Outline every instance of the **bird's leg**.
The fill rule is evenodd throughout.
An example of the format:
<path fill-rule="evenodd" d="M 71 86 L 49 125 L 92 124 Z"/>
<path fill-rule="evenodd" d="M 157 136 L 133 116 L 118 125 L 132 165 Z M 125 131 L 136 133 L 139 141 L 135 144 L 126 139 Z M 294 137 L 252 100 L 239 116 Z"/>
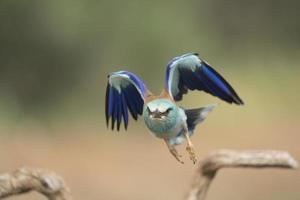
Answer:
<path fill-rule="evenodd" d="M 180 156 L 181 157 L 183 156 L 179 155 L 177 149 L 176 150 L 175 145 L 172 145 L 168 143 L 170 142 L 166 139 L 164 139 L 164 140 L 167 145 L 170 152 L 176 159 L 178 161 L 183 164 L 184 164 L 184 162 L 180 160 Z"/>
<path fill-rule="evenodd" d="M 188 129 L 187 131 L 187 127 L 186 130 L 184 134 L 187 142 L 187 146 L 186 149 L 189 154 L 190 158 L 193 162 L 195 164 L 197 162 L 197 158 L 194 150 L 193 145 L 190 139 Z"/>

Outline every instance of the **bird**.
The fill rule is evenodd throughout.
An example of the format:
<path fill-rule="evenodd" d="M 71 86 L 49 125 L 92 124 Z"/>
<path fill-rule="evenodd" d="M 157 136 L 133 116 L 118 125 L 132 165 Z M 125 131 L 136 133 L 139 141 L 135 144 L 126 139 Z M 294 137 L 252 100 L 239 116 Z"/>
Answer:
<path fill-rule="evenodd" d="M 129 119 L 129 112 L 135 121 L 139 116 L 143 117 L 146 126 L 154 136 L 164 140 L 170 152 L 179 163 L 184 163 L 181 159 L 182 156 L 178 153 L 176 146 L 186 142 L 186 150 L 191 161 L 195 164 L 197 161 L 197 157 L 191 139 L 196 126 L 203 121 L 207 116 L 216 106 L 216 104 L 212 104 L 199 108 L 187 109 L 176 104 L 178 103 L 189 90 L 194 90 L 203 91 L 216 97 L 230 104 L 243 105 L 243 101 L 238 95 L 230 84 L 207 62 L 200 58 L 198 53 L 188 53 L 175 57 L 166 64 L 165 71 L 165 77 L 164 87 L 159 95 L 155 95 L 148 89 L 143 81 L 136 75 L 128 71 L 118 71 L 109 74 L 106 89 L 105 109 L 106 123 L 108 128 L 120 130 L 120 126 L 123 120 L 125 130 L 127 130 Z"/>

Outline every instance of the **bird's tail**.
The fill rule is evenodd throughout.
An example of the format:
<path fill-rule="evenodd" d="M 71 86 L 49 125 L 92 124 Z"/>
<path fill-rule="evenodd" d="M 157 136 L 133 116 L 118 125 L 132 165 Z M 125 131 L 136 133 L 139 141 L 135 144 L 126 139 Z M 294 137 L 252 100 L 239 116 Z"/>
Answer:
<path fill-rule="evenodd" d="M 188 128 L 189 135 L 192 136 L 194 130 L 197 124 L 201 123 L 207 117 L 208 113 L 212 111 L 217 105 L 216 104 L 212 104 L 204 107 L 192 109 L 184 109 L 185 113 L 187 117 L 187 120 L 186 120 Z M 182 132 L 174 138 L 172 138 L 169 140 L 169 144 L 173 145 L 177 145 L 183 143 L 185 139 L 183 132 Z"/>
<path fill-rule="evenodd" d="M 195 129 L 196 125 L 202 122 L 207 117 L 208 113 L 212 111 L 217 105 L 216 104 L 212 104 L 204 107 L 193 109 L 185 109 L 185 113 L 187 117 L 187 124 L 189 132 L 191 132 Z"/>

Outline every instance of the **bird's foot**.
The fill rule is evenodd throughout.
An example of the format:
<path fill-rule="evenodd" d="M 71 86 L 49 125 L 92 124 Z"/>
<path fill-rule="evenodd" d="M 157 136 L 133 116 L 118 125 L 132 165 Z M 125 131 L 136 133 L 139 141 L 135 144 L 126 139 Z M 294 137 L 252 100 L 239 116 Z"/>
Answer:
<path fill-rule="evenodd" d="M 183 164 L 185 163 L 180 159 L 182 156 L 183 155 L 180 155 L 174 145 L 171 145 L 167 139 L 165 139 L 165 143 L 166 143 L 171 154 L 175 157 L 177 161 Z"/>
<path fill-rule="evenodd" d="M 187 145 L 186 150 L 189 154 L 190 159 L 192 160 L 195 165 L 197 161 L 197 159 L 192 143 L 189 136 L 188 131 L 187 132 L 186 130 L 185 135 L 187 141 Z"/>
<path fill-rule="evenodd" d="M 189 145 L 186 147 L 186 149 L 189 154 L 190 158 L 193 162 L 195 165 L 197 161 L 197 159 L 193 146 Z"/>
<path fill-rule="evenodd" d="M 170 149 L 171 154 L 176 158 L 176 160 L 182 164 L 184 164 L 184 163 L 180 158 L 183 156 L 179 154 L 178 154 L 177 150 L 175 148 L 171 148 L 173 149 Z"/>

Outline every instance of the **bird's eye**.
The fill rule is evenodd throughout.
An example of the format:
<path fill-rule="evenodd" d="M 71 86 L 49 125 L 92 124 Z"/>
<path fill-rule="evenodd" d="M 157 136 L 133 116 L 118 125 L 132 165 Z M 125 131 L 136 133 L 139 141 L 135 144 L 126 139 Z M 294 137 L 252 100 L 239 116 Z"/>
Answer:
<path fill-rule="evenodd" d="M 169 108 L 164 112 L 160 114 L 163 116 L 169 115 L 167 114 L 174 108 Z"/>
<path fill-rule="evenodd" d="M 169 108 L 165 111 L 168 113 L 172 110 L 173 110 L 173 108 Z"/>

